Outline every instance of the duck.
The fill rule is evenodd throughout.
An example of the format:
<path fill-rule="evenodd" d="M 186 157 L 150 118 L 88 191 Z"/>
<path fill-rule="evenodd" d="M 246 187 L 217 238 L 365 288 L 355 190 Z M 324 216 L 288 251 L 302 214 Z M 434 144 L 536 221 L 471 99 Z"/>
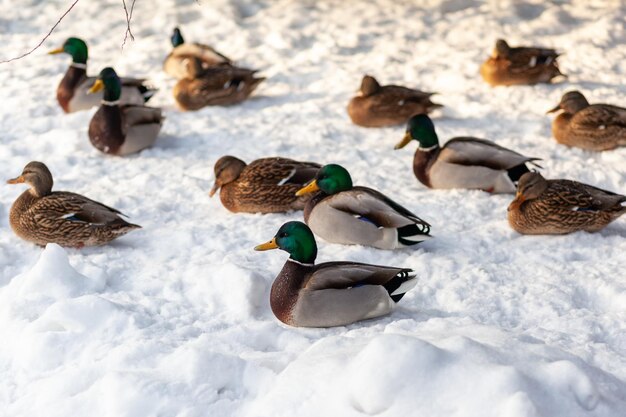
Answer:
<path fill-rule="evenodd" d="M 283 224 L 273 238 L 268 242 L 254 247 L 256 251 L 280 249 L 289 253 L 289 257 L 272 284 L 270 295 L 270 307 L 276 318 L 286 325 L 297 327 L 328 327 L 343 326 L 389 314 L 406 293 L 417 284 L 417 276 L 411 268 L 382 266 L 353 262 L 324 262 L 316 265 L 317 247 L 314 235 L 307 225 L 299 221 L 292 221 Z"/>
<path fill-rule="evenodd" d="M 557 58 L 560 54 L 553 49 L 533 47 L 510 47 L 506 41 L 498 38 L 492 55 L 480 66 L 480 73 L 485 81 L 492 86 L 529 85 L 540 83 L 548 83 L 557 76 L 568 77 L 559 70 Z"/>
<path fill-rule="evenodd" d="M 61 47 L 47 52 L 51 54 L 58 54 L 65 53 L 71 55 L 72 61 L 57 89 L 57 101 L 64 112 L 69 113 L 86 110 L 99 105 L 103 94 L 87 94 L 88 90 L 97 78 L 86 76 L 87 68 L 88 50 L 85 42 L 81 38 L 69 37 Z M 130 104 L 141 105 L 145 103 L 154 95 L 157 90 L 147 85 L 145 79 L 127 78 L 121 78 L 122 85 L 120 104 Z"/>
<path fill-rule="evenodd" d="M 510 226 L 519 233 L 532 235 L 543 234 L 566 234 L 578 231 L 596 232 L 602 229 L 610 223 L 626 213 L 626 196 L 618 194 L 576 181 L 562 179 L 552 180 L 545 179 L 539 172 L 530 172 L 523 175 L 520 179 L 515 198 L 509 206 L 507 215 Z"/>
<path fill-rule="evenodd" d="M 295 192 L 314 178 L 321 165 L 311 162 L 302 162 L 286 158 L 278 157 L 261 158 L 247 164 L 240 159 L 229 155 L 225 155 L 217 160 L 214 166 L 215 178 L 215 183 L 209 194 L 211 198 L 219 189 L 221 202 L 225 208 L 234 213 L 244 212 L 251 213 L 271 213 L 284 212 L 292 210 L 302 210 L 310 196 L 296 197 Z"/>
<path fill-rule="evenodd" d="M 175 27 L 171 39 L 173 49 L 164 61 L 163 68 L 166 73 L 177 79 L 188 78 L 188 66 L 183 62 L 187 59 L 197 60 L 202 68 L 206 69 L 213 66 L 222 65 L 231 65 L 233 61 L 210 46 L 197 43 L 186 43 L 179 28 Z"/>
<path fill-rule="evenodd" d="M 304 220 L 315 234 L 332 243 L 363 245 L 383 249 L 397 249 L 415 245 L 430 238 L 430 225 L 402 206 L 378 191 L 362 186 L 354 186 L 349 172 L 339 164 L 328 164 L 319 169 L 314 180 L 307 184 L 296 193 L 297 196 L 314 193 L 313 197 L 306 203 L 304 210 Z"/>
<path fill-rule="evenodd" d="M 354 124 L 365 127 L 380 127 L 391 126 L 405 123 L 412 115 L 430 112 L 435 109 L 444 106 L 431 101 L 430 97 L 436 93 L 422 91 L 395 85 L 381 86 L 375 78 L 369 75 L 365 75 L 362 80 L 358 95 L 352 98 L 349 103 L 347 109 L 349 116 Z"/>
<path fill-rule="evenodd" d="M 10 226 L 18 237 L 42 247 L 49 243 L 55 243 L 65 247 L 81 248 L 87 246 L 103 245 L 140 227 L 139 225 L 129 223 L 123 219 L 120 211 L 78 194 L 62 191 L 52 191 L 53 177 L 47 166 L 40 161 L 32 161 L 25 166 L 20 176 L 7 181 L 8 185 L 26 183 L 30 188 L 20 195 L 10 209 Z"/>
<path fill-rule="evenodd" d="M 104 90 L 103 97 L 99 108 L 92 117 L 89 125 L 88 134 L 92 145 L 103 153 L 122 156 L 138 152 L 150 146 L 154 143 L 161 128 L 163 120 L 161 109 L 142 105 L 121 105 L 120 100 L 122 84 L 114 69 L 106 66 L 100 73 L 93 85 L 89 90 L 89 93 L 94 93 Z"/>
<path fill-rule="evenodd" d="M 557 142 L 569 146 L 594 151 L 612 150 L 619 146 L 626 146 L 626 108 L 605 104 L 595 104 L 591 105 L 580 91 L 569 91 L 563 95 L 558 105 L 547 113 L 561 112 L 554 120 L 552 124 L 552 133 Z"/>
<path fill-rule="evenodd" d="M 404 137 L 394 148 L 401 149 L 413 140 L 418 141 L 419 145 L 414 155 L 413 168 L 414 174 L 421 183 L 430 188 L 437 189 L 476 189 L 494 193 L 516 193 L 516 183 L 523 174 L 530 171 L 528 163 L 540 168 L 535 162 L 540 158 L 528 157 L 487 140 L 470 137 L 460 137 L 451 139 L 441 148 L 433 122 L 427 115 L 417 115 L 409 120 Z"/>
<path fill-rule="evenodd" d="M 226 106 L 239 103 L 247 99 L 250 95 L 265 78 L 254 76 L 259 71 L 232 66 L 219 66 L 202 69 L 198 60 L 188 59 L 183 62 L 189 70 L 187 77 L 179 80 L 172 91 L 178 107 L 183 111 L 197 110 L 207 106 L 217 105 Z"/>

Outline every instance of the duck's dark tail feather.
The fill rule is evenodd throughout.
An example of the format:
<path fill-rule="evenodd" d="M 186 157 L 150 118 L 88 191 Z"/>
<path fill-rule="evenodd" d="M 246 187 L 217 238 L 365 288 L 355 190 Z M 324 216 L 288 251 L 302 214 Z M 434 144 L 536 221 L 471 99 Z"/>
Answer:
<path fill-rule="evenodd" d="M 432 237 L 429 235 L 430 229 L 430 225 L 423 223 L 415 223 L 417 224 L 412 224 L 398 228 L 398 239 L 399 243 L 403 245 L 408 246 L 414 245 Z"/>
<path fill-rule="evenodd" d="M 531 171 L 530 170 L 526 165 L 525 163 L 518 165 L 507 170 L 507 173 L 509 177 L 513 183 L 517 183 L 523 174 L 524 174 Z"/>
<path fill-rule="evenodd" d="M 417 283 L 417 279 L 416 275 L 412 269 L 402 269 L 399 273 L 386 283 L 383 286 L 387 291 L 394 302 L 399 302 L 406 292 L 413 288 Z"/>
<path fill-rule="evenodd" d="M 147 86 L 142 84 L 138 86 L 139 91 L 143 97 L 144 98 L 144 102 L 148 102 L 154 95 L 158 90 L 158 89 L 150 87 Z"/>

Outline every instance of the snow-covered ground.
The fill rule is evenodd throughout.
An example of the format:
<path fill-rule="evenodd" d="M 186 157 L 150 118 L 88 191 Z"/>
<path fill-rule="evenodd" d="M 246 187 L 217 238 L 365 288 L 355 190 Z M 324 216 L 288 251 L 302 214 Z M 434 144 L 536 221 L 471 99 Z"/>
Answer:
<path fill-rule="evenodd" d="M 368 129 L 352 126 L 344 108 L 366 72 L 386 83 L 398 83 L 438 92 L 437 100 L 447 106 L 433 117 L 441 139 L 467 134 L 488 139 L 541 159 L 546 177 L 570 178 L 626 193 L 626 148 L 599 154 L 559 146 L 550 136 L 550 118 L 544 114 L 570 89 L 579 89 L 592 101 L 626 105 L 625 3 L 580 0 L 575 2 L 435 0 L 421 2 L 393 1 L 136 1 L 132 27 L 136 40 L 120 50 L 126 23 L 120 0 L 81 0 L 41 49 L 25 59 L 0 66 L 0 178 L 15 178 L 27 162 L 40 159 L 52 169 L 57 190 L 72 190 L 121 209 L 144 228 L 103 247 L 68 251 L 51 244 L 45 251 L 18 239 L 9 228 L 8 211 L 23 187 L 0 185 L 0 416 L 112 416 L 239 416 L 262 417 L 350 416 L 561 417 L 626 415 L 626 219 L 620 219 L 599 233 L 551 237 L 520 236 L 508 227 L 505 213 L 512 196 L 492 196 L 482 192 L 426 190 L 413 176 L 411 166 L 415 144 L 394 152 L 404 128 Z M 251 247 L 269 239 L 283 222 L 301 218 L 301 212 L 278 215 L 233 215 L 209 197 L 214 161 L 226 153 L 248 160 L 275 155 L 346 165 L 357 183 L 378 188 L 431 223 L 436 237 L 415 249 L 392 252 L 319 243 L 318 261 L 350 260 L 410 267 L 419 272 L 419 284 L 388 317 L 333 329 L 292 329 L 279 324 L 268 307 L 269 287 L 287 256 L 284 252 L 256 253 Z M 146 75 L 161 89 L 151 104 L 165 107 L 167 119 L 154 147 L 128 159 L 103 156 L 88 143 L 87 128 L 92 112 L 64 115 L 55 100 L 56 87 L 70 60 L 44 54 L 72 35 L 84 38 L 90 46 L 90 73 L 112 64 L 123 75 Z M 251 100 L 239 106 L 181 113 L 174 108 L 170 90 L 175 82 L 160 71 L 174 25 L 181 25 L 187 40 L 208 42 L 243 65 L 259 68 L 268 79 Z M 478 76 L 478 68 L 499 36 L 518 43 L 546 45 L 566 53 L 559 60 L 568 82 L 531 87 L 491 88 Z M 8 58 L 32 47 L 72 2 L 27 0 L 0 2 L 1 56 Z"/>

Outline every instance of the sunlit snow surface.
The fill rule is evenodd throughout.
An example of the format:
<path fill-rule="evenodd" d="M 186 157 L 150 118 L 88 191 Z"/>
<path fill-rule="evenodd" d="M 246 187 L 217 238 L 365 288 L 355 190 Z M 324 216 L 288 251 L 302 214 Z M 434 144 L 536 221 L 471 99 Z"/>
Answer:
<path fill-rule="evenodd" d="M 357 416 L 552 417 L 626 415 L 626 222 L 622 218 L 599 233 L 551 237 L 520 236 L 508 227 L 505 213 L 512 196 L 491 196 L 482 192 L 426 190 L 410 171 L 415 144 L 394 152 L 404 128 L 366 129 L 351 125 L 344 108 L 366 72 L 386 83 L 399 83 L 441 93 L 435 98 L 447 107 L 433 116 L 441 140 L 462 135 L 486 138 L 531 156 L 541 157 L 546 177 L 570 178 L 626 193 L 626 149 L 596 154 L 557 145 L 550 135 L 551 117 L 545 115 L 567 90 L 580 89 L 590 101 L 626 105 L 625 7 L 618 2 L 486 2 L 453 0 L 424 2 L 282 1 L 136 1 L 132 27 L 136 39 L 120 51 L 126 24 L 121 1 L 81 1 L 41 49 L 25 59 L 0 66 L 1 179 L 14 178 L 31 159 L 45 161 L 54 175 L 56 189 L 76 191 L 120 209 L 144 227 L 106 247 L 66 251 L 52 244 L 45 251 L 18 239 L 9 229 L 8 208 L 25 187 L 0 185 L 0 416 L 112 416 L 239 416 L 260 417 Z M 334 329 L 292 329 L 279 324 L 268 307 L 269 287 L 287 256 L 284 252 L 253 253 L 253 245 L 269 240 L 284 221 L 302 218 L 300 212 L 281 215 L 232 215 L 209 195 L 214 160 L 227 153 L 247 160 L 274 155 L 346 165 L 357 184 L 376 187 L 432 224 L 435 238 L 413 249 L 391 252 L 319 243 L 318 261 L 351 260 L 415 268 L 421 281 L 389 317 Z M 147 75 L 160 90 L 150 104 L 164 107 L 167 118 L 155 147 L 125 159 L 103 156 L 88 143 L 87 127 L 93 111 L 65 115 L 57 105 L 54 92 L 70 58 L 44 54 L 74 34 L 90 44 L 89 73 L 111 64 L 123 75 Z M 187 40 L 207 42 L 243 65 L 258 68 L 268 77 L 251 100 L 239 106 L 181 113 L 172 106 L 172 81 L 160 70 L 174 25 L 180 25 Z M 565 51 L 559 62 L 570 80 L 561 84 L 492 89 L 479 78 L 478 67 L 500 36 L 514 44 L 537 44 Z M 1 56 L 11 57 L 35 45 L 71 1 L 0 2 Z"/>

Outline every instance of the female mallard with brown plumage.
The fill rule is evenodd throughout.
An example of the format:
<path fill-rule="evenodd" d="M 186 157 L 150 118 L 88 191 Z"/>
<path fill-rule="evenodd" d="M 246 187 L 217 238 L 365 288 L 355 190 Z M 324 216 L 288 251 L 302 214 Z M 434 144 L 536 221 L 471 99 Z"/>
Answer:
<path fill-rule="evenodd" d="M 89 109 L 100 104 L 103 94 L 88 94 L 89 89 L 97 78 L 86 76 L 88 53 L 87 46 L 84 41 L 78 38 L 71 37 L 64 42 L 63 46 L 49 52 L 51 54 L 67 53 L 72 56 L 73 61 L 59 85 L 57 89 L 57 99 L 64 112 L 69 113 Z M 120 97 L 120 103 L 141 105 L 148 101 L 157 90 L 146 86 L 145 79 L 121 78 L 122 87 Z"/>
<path fill-rule="evenodd" d="M 594 151 L 601 151 L 610 150 L 620 146 L 626 146 L 626 108 L 605 104 L 596 104 L 590 105 L 584 96 L 578 91 L 570 91 L 563 95 L 559 104 L 547 113 L 562 111 L 554 120 L 552 124 L 552 132 L 557 142 L 566 145 Z"/>
<path fill-rule="evenodd" d="M 354 124 L 366 127 L 379 127 L 395 125 L 405 123 L 412 116 L 423 113 L 427 113 L 443 105 L 431 102 L 430 98 L 434 93 L 424 92 L 400 86 L 392 85 L 381 86 L 373 76 L 365 75 L 362 80 L 359 94 L 350 100 L 347 110 L 350 117 Z"/>
<path fill-rule="evenodd" d="M 171 39 L 173 50 L 165 59 L 163 67 L 165 72 L 177 79 L 187 78 L 189 75 L 189 69 L 185 62 L 187 60 L 197 60 L 201 68 L 207 68 L 218 65 L 227 65 L 233 63 L 230 59 L 209 46 L 197 43 L 185 43 L 184 39 L 179 28 L 175 27 Z"/>
<path fill-rule="evenodd" d="M 206 69 L 201 68 L 198 60 L 190 59 L 185 61 L 185 65 L 190 69 L 187 77 L 182 79 L 174 86 L 173 95 L 179 107 L 183 110 L 197 110 L 205 106 L 218 105 L 226 106 L 236 104 L 245 100 L 265 78 L 261 77 L 255 77 L 257 70 L 251 70 L 228 65 L 224 66 L 210 67 Z"/>
<path fill-rule="evenodd" d="M 269 213 L 293 210 L 302 210 L 309 196 L 298 197 L 294 194 L 305 184 L 313 179 L 320 167 L 319 163 L 301 162 L 285 158 L 276 157 L 258 159 L 247 165 L 244 161 L 232 156 L 223 156 L 215 164 L 214 169 L 216 181 L 210 192 L 211 197 L 220 189 L 220 199 L 223 205 L 232 212 Z"/>
<path fill-rule="evenodd" d="M 161 109 L 139 105 L 120 105 L 121 81 L 113 69 L 108 67 L 101 71 L 97 79 L 89 91 L 90 93 L 104 90 L 103 99 L 100 107 L 91 119 L 88 133 L 92 145 L 104 153 L 122 156 L 138 152 L 150 146 L 154 143 L 161 128 L 163 119 Z"/>
<path fill-rule="evenodd" d="M 15 233 L 23 239 L 44 247 L 48 243 L 54 243 L 67 247 L 77 247 L 103 245 L 141 226 L 129 223 L 119 216 L 123 215 L 117 210 L 78 194 L 67 192 L 52 192 L 53 180 L 52 176 L 45 164 L 34 161 L 27 164 L 20 176 L 6 182 L 10 184 L 27 183 L 31 188 L 24 192 L 13 204 L 10 211 L 10 224 Z"/>
<path fill-rule="evenodd" d="M 480 68 L 480 72 L 484 80 L 492 86 L 503 85 L 521 85 L 525 84 L 530 85 L 540 83 L 548 83 L 554 78 L 560 75 L 566 77 L 560 71 L 556 60 L 559 55 L 554 49 L 530 47 L 510 47 L 505 40 L 499 39 L 496 43 L 494 50 L 493 55 L 484 62 Z"/>
<path fill-rule="evenodd" d="M 368 187 L 354 186 L 350 175 L 346 169 L 339 165 L 329 164 L 321 168 L 316 175 L 314 180 L 299 191 L 296 195 L 318 192 L 306 203 L 304 214 L 305 221 L 315 234 L 330 242 L 345 244 L 355 244 L 375 247 L 381 249 L 394 249 L 408 247 L 430 238 L 430 225 L 405 208 L 381 193 Z"/>
<path fill-rule="evenodd" d="M 531 172 L 523 175 L 519 182 L 516 197 L 508 208 L 508 220 L 511 227 L 522 234 L 565 234 L 583 230 L 590 232 L 598 231 L 603 228 L 626 212 L 626 196 L 621 195 L 585 184 L 569 180 L 547 180 L 537 172 Z"/>
<path fill-rule="evenodd" d="M 420 182 L 430 188 L 441 189 L 463 188 L 468 189 L 477 189 L 495 193 L 514 193 L 516 189 L 516 183 L 523 174 L 530 171 L 527 164 L 540 159 L 528 157 L 489 141 L 471 137 L 462 137 L 450 139 L 442 148 L 431 119 L 426 115 L 417 115 L 409 120 L 404 138 L 396 145 L 395 149 L 403 148 L 412 140 L 418 141 L 419 146 L 414 155 L 413 168 L 414 174 Z"/>
<path fill-rule="evenodd" d="M 417 284 L 417 279 L 413 269 L 407 268 L 382 266 L 351 262 L 328 262 L 315 265 L 317 250 L 315 239 L 310 229 L 302 222 L 293 221 L 284 224 L 271 241 L 254 247 L 258 251 L 281 249 L 288 252 L 290 256 L 274 281 L 270 293 L 270 305 L 273 313 L 280 321 L 290 326 L 303 327 L 329 327 L 346 325 L 359 321 L 378 317 L 389 314 L 406 293 Z"/>

